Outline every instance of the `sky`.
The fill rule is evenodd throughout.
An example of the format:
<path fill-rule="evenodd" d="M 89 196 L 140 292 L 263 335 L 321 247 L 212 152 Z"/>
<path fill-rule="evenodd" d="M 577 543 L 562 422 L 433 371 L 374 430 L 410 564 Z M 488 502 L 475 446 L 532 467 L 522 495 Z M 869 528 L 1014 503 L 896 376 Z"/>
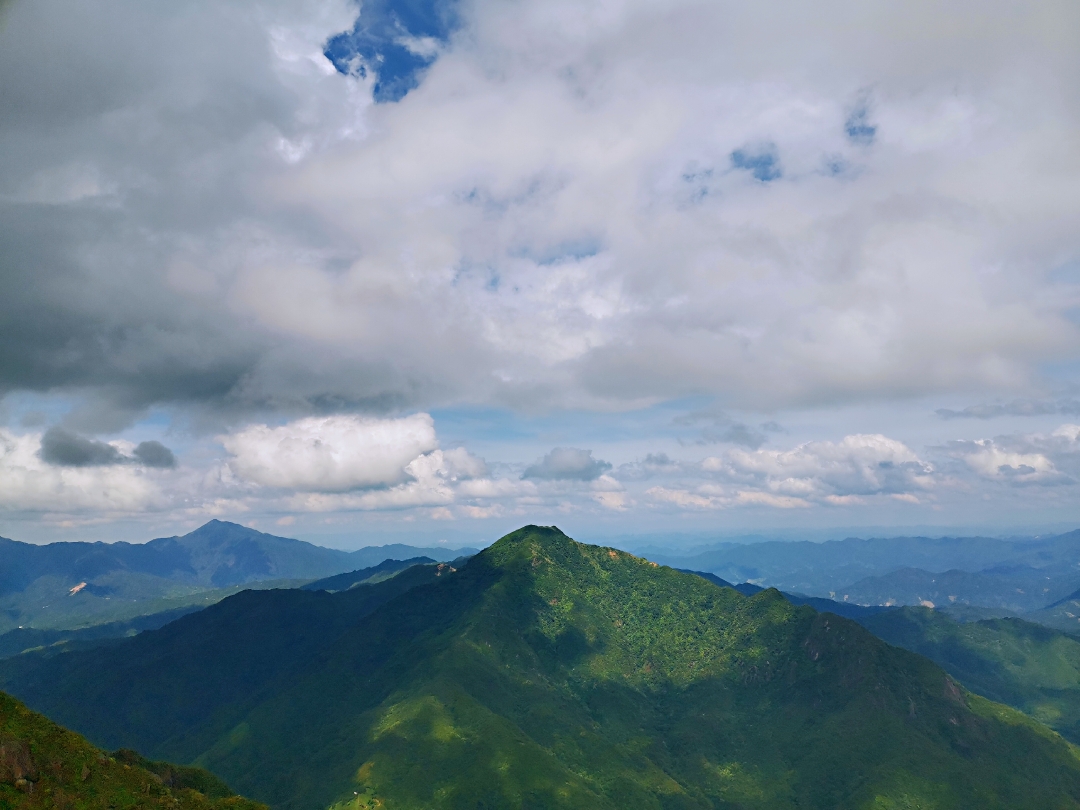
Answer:
<path fill-rule="evenodd" d="M 1080 527 L 1080 61 L 1080 6 L 1071 0 L 733 2 L 718 0 L 234 0 L 191 2 L 0 0 L 0 534 L 18 540 L 139 540 L 185 532 L 214 517 L 342 548 L 386 541 L 488 542 L 524 523 L 556 524 L 576 537 L 648 536 L 658 543 L 750 534 L 819 537 L 865 532 L 1044 532 Z"/>

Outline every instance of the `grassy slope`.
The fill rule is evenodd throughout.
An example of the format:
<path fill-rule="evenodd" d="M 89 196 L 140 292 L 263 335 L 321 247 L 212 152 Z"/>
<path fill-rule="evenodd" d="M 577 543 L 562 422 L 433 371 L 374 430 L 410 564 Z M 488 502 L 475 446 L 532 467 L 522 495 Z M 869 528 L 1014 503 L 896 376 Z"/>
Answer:
<path fill-rule="evenodd" d="M 147 761 L 132 752 L 117 752 L 117 756 L 110 757 L 73 732 L 63 729 L 4 693 L 0 693 L 0 807 L 24 810 L 128 810 L 158 808 L 174 810 L 257 810 L 263 806 L 230 794 L 227 787 L 212 775 L 193 768 L 177 768 L 164 763 Z"/>
<path fill-rule="evenodd" d="M 968 688 L 986 697 L 1018 708 L 1050 726 L 1074 742 L 1080 742 L 1080 639 L 1019 619 L 998 619 L 961 623 L 940 612 L 924 608 L 905 608 L 897 611 L 883 612 L 860 619 L 860 623 L 889 643 L 917 652 L 938 663 Z"/>
<path fill-rule="evenodd" d="M 852 622 L 793 606 L 772 590 L 750 597 L 613 550 L 576 544 L 554 529 L 529 527 L 504 538 L 445 581 L 414 590 L 366 618 L 287 690 L 257 707 L 198 760 L 251 793 L 284 808 L 321 808 L 337 800 L 342 808 L 700 808 L 1079 807 L 1080 761 L 1065 741 L 1018 712 L 967 694 L 930 661 L 883 643 Z"/>

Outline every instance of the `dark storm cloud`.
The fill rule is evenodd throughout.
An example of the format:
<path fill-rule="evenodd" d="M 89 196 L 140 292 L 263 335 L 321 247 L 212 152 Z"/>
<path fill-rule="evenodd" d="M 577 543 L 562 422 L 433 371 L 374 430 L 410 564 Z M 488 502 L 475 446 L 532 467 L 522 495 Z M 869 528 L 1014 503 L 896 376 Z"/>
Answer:
<path fill-rule="evenodd" d="M 52 427 L 42 437 L 40 455 L 43 460 L 53 465 L 75 467 L 103 466 L 122 463 L 128 460 L 114 447 L 107 443 L 84 438 L 58 427 Z"/>
<path fill-rule="evenodd" d="M 135 449 L 133 455 L 143 466 L 158 468 L 172 468 L 176 466 L 176 460 L 172 451 L 161 443 L 153 440 L 141 442 Z"/>
<path fill-rule="evenodd" d="M 176 458 L 172 451 L 160 442 L 152 440 L 142 442 L 135 449 L 132 456 L 123 455 L 116 447 L 108 443 L 84 437 L 60 427 L 52 427 L 42 436 L 39 454 L 42 460 L 54 466 L 73 467 L 90 467 L 134 463 L 146 467 L 169 469 L 176 467 Z"/>
<path fill-rule="evenodd" d="M 537 462 L 526 469 L 522 477 L 526 479 L 551 480 L 572 480 L 587 481 L 594 480 L 610 469 L 612 465 L 608 462 L 593 458 L 591 450 L 559 447 L 554 449 Z"/>

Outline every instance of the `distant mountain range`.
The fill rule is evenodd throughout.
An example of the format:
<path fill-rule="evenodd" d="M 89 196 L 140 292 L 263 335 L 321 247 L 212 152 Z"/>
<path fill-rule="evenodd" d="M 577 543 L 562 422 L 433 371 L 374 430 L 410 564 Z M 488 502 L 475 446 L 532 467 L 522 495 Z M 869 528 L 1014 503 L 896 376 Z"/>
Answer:
<path fill-rule="evenodd" d="M 417 548 L 401 544 L 360 549 L 350 552 L 325 548 L 297 540 L 274 536 L 232 523 L 213 520 L 185 536 L 154 539 L 146 543 L 59 543 L 36 545 L 0 539 L 0 634 L 22 627 L 44 630 L 70 629 L 109 622 L 124 622 L 143 615 L 198 605 L 202 607 L 258 582 L 291 585 L 372 566 L 387 560 L 423 557 L 446 562 L 476 549 Z"/>
<path fill-rule="evenodd" d="M 1037 612 L 1080 591 L 1080 530 L 1060 535 L 1025 539 L 904 537 L 831 541 L 821 543 L 773 541 L 753 544 L 719 544 L 687 556 L 654 553 L 649 558 L 676 568 L 708 572 L 731 582 L 748 582 L 785 591 L 867 605 L 932 605 L 939 608 L 982 607 L 1019 615 Z"/>
<path fill-rule="evenodd" d="M 166 626 L 108 646 L 56 655 L 25 654 L 0 663 L 0 679 L 28 703 L 100 742 L 204 766 L 247 794 L 285 810 L 364 808 L 680 808 L 1080 807 L 1080 758 L 1061 738 L 1021 713 L 971 694 L 927 658 L 887 645 L 851 620 L 794 605 L 772 589 L 750 595 L 611 549 L 577 544 L 554 528 L 527 527 L 499 541 L 461 566 L 416 565 L 389 579 L 337 591 L 272 590 L 244 592 Z"/>

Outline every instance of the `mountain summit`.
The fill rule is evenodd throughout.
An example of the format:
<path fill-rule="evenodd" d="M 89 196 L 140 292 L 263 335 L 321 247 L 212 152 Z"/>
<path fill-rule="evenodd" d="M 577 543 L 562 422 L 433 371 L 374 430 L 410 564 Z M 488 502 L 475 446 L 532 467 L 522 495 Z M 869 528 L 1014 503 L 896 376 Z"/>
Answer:
<path fill-rule="evenodd" d="M 554 527 L 528 526 L 507 536 L 471 559 L 464 568 L 406 591 L 360 619 L 216 736 L 188 749 L 189 756 L 247 794 L 281 808 L 502 808 L 679 808 L 991 808 L 1080 807 L 1080 758 L 1063 739 L 1017 712 L 967 693 L 934 664 L 917 655 L 888 646 L 851 621 L 790 604 L 772 589 L 750 597 L 611 548 L 578 544 Z M 124 656 L 137 639 L 98 653 L 97 666 L 134 674 Z M 172 697 L 145 687 L 139 709 L 148 719 Z M 47 671 L 32 674 L 39 697 L 49 691 Z M 177 751 L 186 744 L 179 728 L 168 743 Z M 120 692 L 138 687 L 126 680 Z"/>

